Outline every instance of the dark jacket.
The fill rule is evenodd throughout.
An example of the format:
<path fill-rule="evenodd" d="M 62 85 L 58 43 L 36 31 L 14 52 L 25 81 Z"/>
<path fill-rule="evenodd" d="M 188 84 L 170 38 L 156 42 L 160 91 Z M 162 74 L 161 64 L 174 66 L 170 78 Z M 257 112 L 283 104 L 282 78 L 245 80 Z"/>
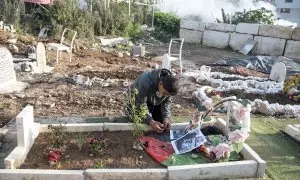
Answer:
<path fill-rule="evenodd" d="M 156 94 L 158 90 L 158 85 L 161 77 L 172 74 L 169 70 L 165 69 L 156 69 L 158 70 L 154 70 L 147 72 L 145 72 L 138 76 L 134 83 L 131 85 L 130 89 L 134 89 L 135 87 L 138 91 L 138 94 L 136 98 L 136 105 L 139 106 L 145 104 L 156 106 L 161 105 L 161 112 L 162 120 L 171 116 L 171 96 L 167 97 L 163 97 L 159 98 Z M 148 113 L 145 119 L 145 123 L 149 124 L 149 123 L 152 119 L 152 114 L 148 110 Z"/>

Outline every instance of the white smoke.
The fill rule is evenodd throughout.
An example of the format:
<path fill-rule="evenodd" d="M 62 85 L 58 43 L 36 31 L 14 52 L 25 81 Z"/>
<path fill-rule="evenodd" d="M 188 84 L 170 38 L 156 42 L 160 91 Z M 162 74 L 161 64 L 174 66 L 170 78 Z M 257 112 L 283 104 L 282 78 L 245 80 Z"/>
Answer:
<path fill-rule="evenodd" d="M 222 20 L 222 16 L 221 9 L 223 8 L 226 14 L 233 14 L 236 12 L 243 12 L 245 8 L 247 12 L 247 10 L 252 10 L 259 9 L 262 7 L 272 11 L 276 18 L 276 10 L 275 6 L 267 2 L 259 1 L 254 3 L 253 0 L 163 0 L 163 2 L 159 5 L 159 9 L 164 12 L 172 12 L 181 17 L 196 16 L 200 17 L 203 22 L 215 22 L 217 18 Z"/>

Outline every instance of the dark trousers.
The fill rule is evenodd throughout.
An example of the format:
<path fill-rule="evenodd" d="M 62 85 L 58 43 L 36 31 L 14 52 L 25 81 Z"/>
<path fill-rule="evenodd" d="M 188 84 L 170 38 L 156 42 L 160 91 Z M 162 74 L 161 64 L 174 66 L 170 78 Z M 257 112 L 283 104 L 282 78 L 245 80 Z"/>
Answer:
<path fill-rule="evenodd" d="M 161 112 L 161 105 L 159 105 L 155 106 L 148 102 L 147 101 L 147 105 L 149 113 L 153 114 L 152 115 L 153 120 L 158 121 L 158 122 L 163 123 L 163 119 L 161 118 L 163 118 Z"/>

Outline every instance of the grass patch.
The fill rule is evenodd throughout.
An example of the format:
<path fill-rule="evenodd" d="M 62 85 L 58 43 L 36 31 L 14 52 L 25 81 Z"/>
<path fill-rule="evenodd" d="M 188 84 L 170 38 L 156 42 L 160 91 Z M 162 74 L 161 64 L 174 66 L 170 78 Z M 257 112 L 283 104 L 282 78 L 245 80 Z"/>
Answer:
<path fill-rule="evenodd" d="M 251 119 L 251 136 L 245 141 L 252 149 L 258 153 L 260 157 L 266 161 L 267 163 L 266 175 L 271 179 L 277 180 L 288 179 L 298 179 L 300 175 L 300 145 L 290 137 L 283 133 L 281 130 L 285 129 L 286 125 L 291 124 L 300 124 L 300 119 L 282 119 L 274 118 L 256 117 Z"/>

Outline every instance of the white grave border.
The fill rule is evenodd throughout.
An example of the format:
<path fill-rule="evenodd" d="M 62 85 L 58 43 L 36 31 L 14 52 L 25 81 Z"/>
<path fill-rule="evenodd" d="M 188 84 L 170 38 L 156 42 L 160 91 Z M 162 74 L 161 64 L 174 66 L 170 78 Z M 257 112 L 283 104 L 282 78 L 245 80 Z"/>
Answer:
<path fill-rule="evenodd" d="M 221 178 L 229 177 L 227 178 L 263 177 L 266 166 L 266 162 L 260 158 L 258 154 L 254 151 L 245 143 L 243 149 L 241 152 L 245 160 L 234 162 L 215 163 L 180 166 L 174 166 L 166 168 L 154 169 L 98 169 L 76 170 L 53 170 L 31 169 L 18 169 L 24 161 L 35 139 L 39 133 L 44 133 L 49 132 L 48 128 L 48 124 L 33 123 L 33 106 L 26 106 L 17 117 L 20 122 L 16 124 L 21 132 L 18 132 L 18 146 L 9 154 L 5 160 L 6 169 L 0 169 L 0 178 L 15 180 L 20 179 L 30 179 L 38 177 L 40 179 L 54 179 L 58 180 L 67 179 L 74 179 L 78 180 L 91 179 L 95 178 L 100 179 L 108 178 L 113 179 L 142 179 L 146 177 L 150 179 L 201 179 Z M 85 132 L 109 130 L 110 131 L 117 131 L 121 130 L 125 131 L 132 130 L 132 127 L 130 123 L 105 123 L 88 123 L 66 124 L 67 131 L 74 132 Z M 224 119 L 218 118 L 215 125 L 218 128 L 226 135 L 229 134 Z M 172 129 L 184 128 L 188 123 L 177 123 L 172 125 Z M 32 131 L 32 133 L 28 133 L 26 138 L 26 133 L 23 134 L 24 138 L 19 139 L 21 135 L 22 129 L 24 133 Z M 34 126 L 30 128 L 28 125 L 24 124 L 25 120 L 29 122 Z M 25 143 L 25 147 L 22 147 L 22 143 Z M 26 146 L 26 139 L 28 140 Z"/>

